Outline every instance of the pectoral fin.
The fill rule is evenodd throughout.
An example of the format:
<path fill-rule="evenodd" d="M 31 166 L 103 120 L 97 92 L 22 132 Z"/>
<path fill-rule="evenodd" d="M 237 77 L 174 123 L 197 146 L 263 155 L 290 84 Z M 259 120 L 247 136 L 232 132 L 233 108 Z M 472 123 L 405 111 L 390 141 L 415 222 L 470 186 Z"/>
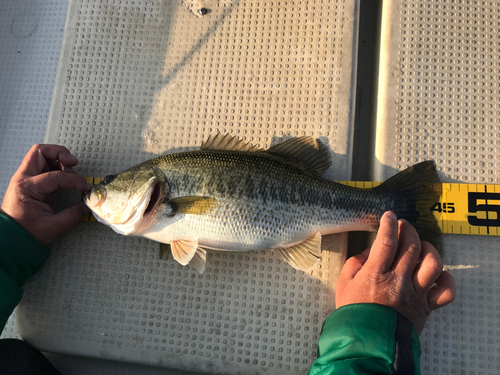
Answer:
<path fill-rule="evenodd" d="M 178 262 L 182 265 L 185 266 L 191 261 L 195 254 L 197 250 L 198 246 L 198 241 L 187 241 L 181 240 L 179 241 L 174 241 L 170 244 L 173 257 Z"/>
<path fill-rule="evenodd" d="M 321 234 L 318 232 L 306 240 L 290 247 L 285 247 L 275 248 L 274 250 L 284 258 L 290 265 L 296 269 L 304 271 L 308 271 L 322 258 L 320 257 L 321 251 Z"/>
<path fill-rule="evenodd" d="M 205 271 L 206 258 L 206 250 L 198 246 L 198 241 L 180 241 L 173 241 L 171 245 L 165 244 L 161 244 L 160 249 L 160 259 L 168 260 L 167 251 L 171 249 L 172 254 L 175 260 L 179 262 L 181 265 L 185 266 L 188 264 L 192 265 L 201 275 Z"/>
<path fill-rule="evenodd" d="M 213 198 L 201 196 L 185 196 L 177 198 L 167 201 L 167 204 L 171 205 L 172 211 L 170 215 L 181 214 L 187 214 L 200 215 L 208 212 L 216 207 L 216 200 Z"/>

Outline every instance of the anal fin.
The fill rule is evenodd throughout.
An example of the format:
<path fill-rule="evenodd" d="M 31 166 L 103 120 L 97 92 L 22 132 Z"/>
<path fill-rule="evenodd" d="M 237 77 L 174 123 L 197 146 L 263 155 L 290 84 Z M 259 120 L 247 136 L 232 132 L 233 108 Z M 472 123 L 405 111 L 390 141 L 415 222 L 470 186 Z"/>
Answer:
<path fill-rule="evenodd" d="M 309 271 L 321 258 L 321 234 L 318 232 L 311 236 L 311 237 L 304 241 L 289 247 L 280 247 L 274 249 L 282 258 L 294 268 L 303 271 Z"/>

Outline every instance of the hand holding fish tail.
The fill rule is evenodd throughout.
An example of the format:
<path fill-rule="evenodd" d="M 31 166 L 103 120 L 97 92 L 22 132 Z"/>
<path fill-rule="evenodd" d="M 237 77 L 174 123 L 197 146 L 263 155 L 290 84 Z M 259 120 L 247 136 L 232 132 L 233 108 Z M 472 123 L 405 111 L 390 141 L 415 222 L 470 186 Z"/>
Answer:
<path fill-rule="evenodd" d="M 32 147 L 25 157 L 21 165 L 12 178 L 7 190 L 0 210 L 7 215 L 43 244 L 47 244 L 54 240 L 59 234 L 77 224 L 89 211 L 83 202 L 77 204 L 58 213 L 54 213 L 49 204 L 51 194 L 59 188 L 75 189 L 83 192 L 91 189 L 92 185 L 82 177 L 75 174 L 73 167 L 77 165 L 78 161 L 65 147 L 54 145 L 46 145 L 40 144 Z"/>
<path fill-rule="evenodd" d="M 380 221 L 380 228 L 375 241 L 370 249 L 366 250 L 362 253 L 347 260 L 341 272 L 336 289 L 336 308 L 346 305 L 358 303 L 369 303 L 378 304 L 390 307 L 403 315 L 415 326 L 416 330 L 420 334 L 431 311 L 451 303 L 455 298 L 455 283 L 453 277 L 443 269 L 442 261 L 436 249 L 429 242 L 421 241 L 414 227 L 404 220 L 397 220 L 395 215 L 391 212 L 386 212 Z"/>

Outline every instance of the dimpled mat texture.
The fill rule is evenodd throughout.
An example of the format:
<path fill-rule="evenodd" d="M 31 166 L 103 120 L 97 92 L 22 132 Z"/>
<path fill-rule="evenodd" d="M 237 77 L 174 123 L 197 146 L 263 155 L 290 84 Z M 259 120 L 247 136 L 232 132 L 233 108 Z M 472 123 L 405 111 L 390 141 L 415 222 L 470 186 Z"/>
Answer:
<path fill-rule="evenodd" d="M 500 118 L 499 31 L 500 3 L 493 1 L 394 1 L 384 2 L 380 72 L 379 99 L 376 154 L 379 165 L 376 179 L 383 179 L 394 173 L 395 169 L 402 169 L 421 160 L 435 159 L 444 181 L 500 184 L 500 135 L 499 124 Z M 498 271 L 500 267 L 499 237 L 445 235 L 443 261 L 455 278 L 457 286 L 457 297 L 454 303 L 432 314 L 421 337 L 422 353 L 422 374 L 473 374 L 494 375 L 500 373 L 500 283 Z"/>
<path fill-rule="evenodd" d="M 88 176 L 102 176 L 115 173 L 166 151 L 180 151 L 199 146 L 204 138 L 219 131 L 234 134 L 265 148 L 291 136 L 309 135 L 320 138 L 334 152 L 334 165 L 325 175 L 331 179 L 349 180 L 351 144 L 353 89 L 353 57 L 357 11 L 357 1 L 334 1 L 284 2 L 228 0 L 216 2 L 71 0 L 45 141 L 65 145 L 80 159 L 78 173 Z M 346 250 L 345 235 L 324 237 L 322 261 L 307 274 L 293 269 L 270 251 L 244 254 L 209 252 L 204 275 L 171 260 L 158 260 L 159 244 L 144 239 L 120 236 L 99 223 L 83 223 L 54 242 L 51 258 L 26 288 L 25 298 L 17 310 L 16 318 L 21 336 L 41 350 L 215 374 L 305 374 L 315 357 L 322 322 L 333 309 L 335 282 Z M 79 199 L 67 193 L 67 200 Z"/>
<path fill-rule="evenodd" d="M 57 70 L 60 50 L 68 4 L 66 0 L 51 1 L 5 0 L 0 4 L 0 46 L 2 50 L 0 57 L 0 65 L 2 69 L 0 73 L 0 140 L 0 201 L 2 201 L 9 182 L 26 153 L 33 144 L 43 142 L 50 108 L 51 97 Z M 1 334 L 1 338 L 20 338 L 11 316 Z"/>

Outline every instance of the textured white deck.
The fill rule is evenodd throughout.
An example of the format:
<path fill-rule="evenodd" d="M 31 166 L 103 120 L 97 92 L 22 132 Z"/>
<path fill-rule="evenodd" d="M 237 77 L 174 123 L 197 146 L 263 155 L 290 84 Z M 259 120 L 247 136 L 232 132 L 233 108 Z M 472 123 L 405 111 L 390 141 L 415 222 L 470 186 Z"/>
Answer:
<path fill-rule="evenodd" d="M 33 144 L 43 142 L 46 129 L 53 89 L 57 70 L 67 11 L 67 0 L 46 1 L 7 0 L 0 7 L 0 45 L 2 49 L 0 56 L 0 65 L 2 69 L 0 73 L 0 140 L 0 199 L 3 199 L 9 181 L 27 152 Z M 2 333 L 2 338 L 19 337 L 12 316 Z"/>
<path fill-rule="evenodd" d="M 500 127 L 500 79 L 498 61 L 500 4 L 495 1 L 415 1 L 394 0 L 384 2 L 381 53 L 375 168 L 377 172 L 374 179 L 384 179 L 401 169 L 422 160 L 435 159 L 443 181 L 500 184 Z M 423 355 L 421 363 L 423 374 L 498 374 L 500 370 L 500 312 L 500 278 L 500 239 L 496 237 L 445 235 L 443 261 L 450 266 L 457 285 L 457 297 L 455 302 L 432 315 L 421 337 Z"/>
<path fill-rule="evenodd" d="M 29 147 L 45 138 L 68 145 L 83 161 L 79 173 L 104 175 L 165 150 L 197 146 L 202 138 L 220 128 L 228 129 L 263 146 L 278 141 L 282 135 L 312 134 L 323 138 L 337 155 L 336 174 L 331 170 L 329 178 L 349 178 L 353 88 L 353 60 L 356 2 L 291 3 L 248 2 L 188 3 L 129 1 L 129 8 L 120 7 L 120 0 L 102 9 L 100 1 L 71 3 L 70 21 L 64 32 L 68 1 L 4 1 L 0 9 L 1 82 L 0 119 L 0 197 L 5 191 L 9 179 Z M 20 319 L 26 338 L 47 349 L 90 357 L 49 356 L 63 374 L 152 374 L 165 371 L 132 365 L 126 361 L 170 365 L 169 357 L 187 356 L 172 365 L 185 368 L 189 361 L 206 370 L 206 355 L 224 354 L 232 371 L 268 373 L 291 372 L 303 373 L 312 359 L 314 338 L 329 307 L 322 299 L 332 286 L 314 283 L 329 276 L 317 269 L 311 276 L 289 275 L 285 286 L 283 266 L 270 254 L 258 255 L 256 260 L 237 255 L 233 259 L 209 256 L 212 267 L 207 280 L 170 262 L 156 260 L 157 247 L 148 241 L 122 238 L 96 224 L 83 224 L 54 245 L 54 256 L 29 288 Z M 435 158 L 445 181 L 499 183 L 498 146 L 499 95 L 498 86 L 498 2 L 489 1 L 384 1 L 376 143 L 374 179 L 384 179 L 416 161 Z M 422 336 L 422 374 L 499 374 L 499 244 L 496 238 L 445 235 L 444 263 L 452 266 L 457 285 L 457 302 L 433 314 Z M 280 269 L 278 286 L 261 286 L 264 298 L 277 292 L 274 320 L 247 315 L 254 311 L 240 303 L 266 306 L 266 301 L 256 301 L 259 286 L 250 286 L 235 272 L 230 276 L 230 262 L 244 272 L 256 267 L 255 283 Z M 202 322 L 221 325 L 221 336 L 235 334 L 234 345 L 209 344 L 207 332 L 200 342 Z M 308 299 L 298 295 L 299 286 L 320 298 L 316 310 L 297 306 Z M 213 298 L 207 303 L 215 312 L 197 309 L 195 298 Z M 11 318 L 1 337 L 15 337 L 19 335 Z M 302 318 L 298 331 L 286 321 L 292 308 L 292 318 Z M 163 358 L 150 354 L 163 349 L 181 350 Z M 199 5 L 212 11 L 201 18 L 192 13 Z M 57 70 L 64 34 L 63 69 Z M 271 337 L 284 342 L 271 350 Z M 89 357 L 112 358 L 122 362 L 93 360 Z M 51 97 L 54 88 L 53 107 L 49 121 Z M 342 249 L 339 236 L 335 246 Z"/>
<path fill-rule="evenodd" d="M 199 146 L 203 138 L 218 131 L 233 133 L 265 148 L 289 136 L 310 135 L 319 138 L 335 152 L 334 165 L 327 173 L 328 178 L 348 179 L 350 172 L 355 40 L 356 1 L 337 1 L 298 3 L 213 2 L 195 5 L 178 2 L 83 1 L 70 1 L 61 55 L 45 142 L 66 145 L 80 159 L 79 174 L 99 177 L 120 171 L 166 150 L 178 150 Z M 270 252 L 250 254 L 209 253 L 205 274 L 158 258 L 159 244 L 142 239 L 121 237 L 99 223 L 83 223 L 52 244 L 52 257 L 26 287 L 25 297 L 17 310 L 16 319 L 21 336 L 43 351 L 217 374 L 305 373 L 316 356 L 317 343 L 324 318 L 333 310 L 334 286 L 346 249 L 345 234 L 326 239 L 322 262 L 309 273 L 295 271 Z M 210 11 L 201 18 L 195 11 L 201 5 Z"/>

